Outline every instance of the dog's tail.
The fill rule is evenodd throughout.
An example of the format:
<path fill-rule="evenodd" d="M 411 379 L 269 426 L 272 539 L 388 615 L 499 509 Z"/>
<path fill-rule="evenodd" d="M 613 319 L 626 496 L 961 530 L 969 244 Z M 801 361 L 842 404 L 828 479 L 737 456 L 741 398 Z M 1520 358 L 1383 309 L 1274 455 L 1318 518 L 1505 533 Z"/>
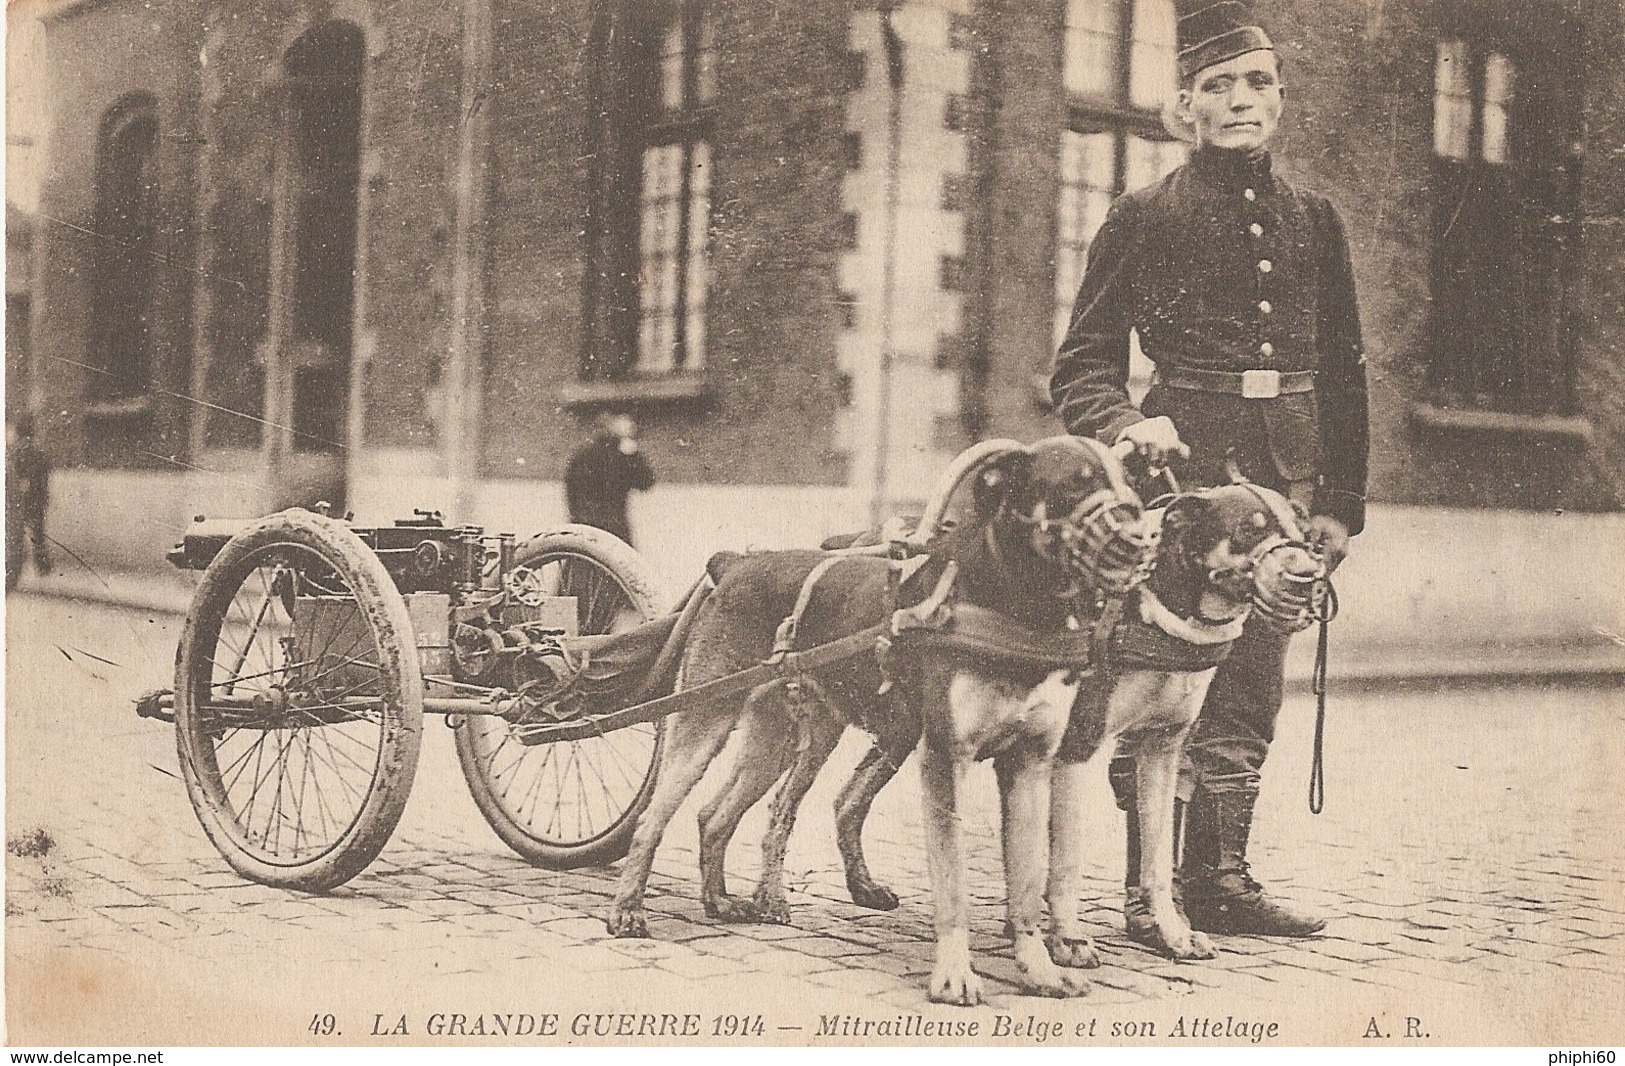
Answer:
<path fill-rule="evenodd" d="M 728 551 L 721 551 L 711 556 L 706 565 L 706 570 L 713 583 L 719 583 L 727 571 L 736 563 L 745 557 L 743 553 Z"/>

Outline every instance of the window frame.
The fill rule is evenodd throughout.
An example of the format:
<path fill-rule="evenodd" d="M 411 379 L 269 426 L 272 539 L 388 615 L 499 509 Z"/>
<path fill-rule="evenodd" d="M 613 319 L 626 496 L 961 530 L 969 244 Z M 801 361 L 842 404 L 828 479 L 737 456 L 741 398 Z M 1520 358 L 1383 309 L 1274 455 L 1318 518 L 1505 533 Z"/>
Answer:
<path fill-rule="evenodd" d="M 1436 40 L 1434 67 L 1433 112 L 1433 158 L 1441 164 L 1449 166 L 1507 168 L 1520 162 L 1511 137 L 1513 109 L 1516 103 L 1521 64 L 1496 41 L 1454 32 L 1442 32 Z M 1466 136 L 1460 154 L 1441 150 L 1441 106 L 1446 100 L 1466 102 Z M 1460 57 L 1465 60 L 1464 91 L 1448 91 L 1441 85 L 1445 48 L 1455 46 Z M 1498 139 L 1500 150 L 1498 159 L 1487 154 L 1490 110 L 1492 106 L 1500 108 L 1502 127 Z M 1492 99 L 1490 93 L 1491 68 L 1499 61 L 1509 74 L 1505 80 L 1506 91 L 1500 99 Z"/>
<path fill-rule="evenodd" d="M 1582 439 L 1588 431 L 1579 417 L 1578 368 L 1573 342 L 1577 262 L 1562 250 L 1577 246 L 1579 233 L 1578 185 L 1572 179 L 1579 160 L 1565 153 L 1581 123 L 1576 87 L 1550 76 L 1565 64 L 1553 42 L 1567 40 L 1564 27 L 1553 25 L 1546 40 L 1525 40 L 1515 20 L 1459 14 L 1434 25 L 1427 88 L 1434 125 L 1428 132 L 1434 202 L 1429 247 L 1429 303 L 1424 400 L 1412 404 L 1411 416 L 1420 428 L 1457 434 Z M 1469 124 L 1464 155 L 1439 151 L 1440 61 L 1448 42 L 1457 42 L 1467 58 L 1466 91 Z M 1505 108 L 1502 158 L 1485 158 L 1486 115 L 1493 102 Z M 1510 66 L 1510 91 L 1499 101 L 1490 100 L 1487 70 L 1498 54 Z M 1518 118 L 1539 114 L 1539 124 L 1521 125 Z M 1499 290 L 1496 280 L 1517 286 L 1512 294 Z M 1470 353 L 1462 345 L 1468 334 L 1474 338 Z"/>
<path fill-rule="evenodd" d="M 588 295 L 589 330 L 582 365 L 582 380 L 564 388 L 566 403 L 590 405 L 628 399 L 677 399 L 702 394 L 709 334 L 711 232 L 714 222 L 716 93 L 715 89 L 717 49 L 714 16 L 703 0 L 623 0 L 618 9 L 613 58 L 619 99 L 605 132 L 617 162 L 601 180 L 600 221 L 589 249 L 595 283 Z M 673 145 L 680 146 L 676 194 L 665 200 L 673 212 L 675 276 L 670 314 L 672 345 L 669 365 L 651 357 L 644 343 L 647 200 L 646 185 L 650 152 Z M 681 34 L 680 101 L 667 107 L 663 43 L 674 24 Z M 693 162 L 700 155 L 708 175 L 703 197 L 696 199 Z M 694 300 L 694 270 L 702 271 L 697 311 Z M 706 246 L 695 256 L 693 239 L 703 232 Z M 696 225 L 696 206 L 704 211 L 703 225 Z M 700 330 L 697 345 L 689 333 Z"/>
<path fill-rule="evenodd" d="M 1076 233 L 1062 234 L 1062 201 L 1073 189 L 1103 191 L 1113 200 L 1127 190 L 1130 173 L 1131 138 L 1158 144 L 1185 144 L 1165 129 L 1161 108 L 1134 104 L 1136 58 L 1143 47 L 1136 36 L 1136 19 L 1141 5 L 1134 0 L 1113 0 L 1117 9 L 1113 79 L 1110 97 L 1088 95 L 1067 85 L 1068 49 L 1072 33 L 1070 0 L 1062 0 L 1062 33 L 1061 84 L 1065 95 L 1066 121 L 1060 135 L 1061 147 L 1057 159 L 1065 160 L 1067 135 L 1107 135 L 1113 139 L 1109 187 L 1070 182 L 1063 162 L 1058 170 L 1055 224 L 1052 228 L 1052 345 L 1060 344 L 1081 273 L 1071 281 L 1070 292 L 1062 293 L 1063 261 L 1068 257 L 1085 258 L 1095 233 L 1080 243 Z M 1082 212 L 1087 191 L 1077 197 Z M 1171 89 L 1178 91 L 1177 67 Z"/>
<path fill-rule="evenodd" d="M 156 286 L 152 266 L 159 226 L 159 181 L 161 128 L 156 97 L 139 91 L 121 98 L 105 111 L 98 130 L 93 200 L 95 242 L 91 267 L 91 301 L 90 372 L 83 388 L 90 414 L 98 417 L 143 414 L 150 410 L 158 371 L 155 314 Z M 126 349 L 132 335 L 140 338 L 134 349 Z M 134 134 L 140 138 L 135 144 L 121 144 Z"/>

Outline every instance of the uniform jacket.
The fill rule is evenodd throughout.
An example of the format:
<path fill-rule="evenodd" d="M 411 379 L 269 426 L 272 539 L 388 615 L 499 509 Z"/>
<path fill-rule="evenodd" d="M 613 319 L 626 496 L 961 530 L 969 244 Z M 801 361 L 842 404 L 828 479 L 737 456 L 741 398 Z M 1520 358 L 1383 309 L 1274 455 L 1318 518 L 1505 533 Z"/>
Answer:
<path fill-rule="evenodd" d="M 648 490 L 654 483 L 654 473 L 649 463 L 639 451 L 622 451 L 620 437 L 603 433 L 576 451 L 567 464 L 564 484 L 571 521 L 602 528 L 631 544 L 627 507 L 628 493 L 633 490 Z"/>
<path fill-rule="evenodd" d="M 24 440 L 9 448 L 7 453 L 6 492 L 8 507 L 17 508 L 20 514 L 43 513 L 48 502 L 49 462 L 44 453 L 33 440 Z"/>
<path fill-rule="evenodd" d="M 1296 189 L 1272 173 L 1269 158 L 1204 147 L 1163 181 L 1117 198 L 1089 250 L 1086 269 L 1051 381 L 1051 394 L 1068 431 L 1113 443 L 1126 427 L 1147 417 L 1169 416 L 1193 452 L 1189 478 L 1199 485 L 1226 482 L 1226 458 L 1233 458 L 1248 479 L 1286 491 L 1292 486 L 1311 491 L 1311 510 L 1340 518 L 1355 533 L 1363 527 L 1368 447 L 1367 395 L 1359 318 L 1350 258 L 1342 222 L 1328 200 Z M 1163 385 L 1176 367 L 1235 372 L 1254 369 L 1314 371 L 1314 391 L 1261 400 Z M 1158 381 L 1137 410 L 1126 392 L 1131 328 L 1138 331 L 1142 352 L 1158 366 Z"/>

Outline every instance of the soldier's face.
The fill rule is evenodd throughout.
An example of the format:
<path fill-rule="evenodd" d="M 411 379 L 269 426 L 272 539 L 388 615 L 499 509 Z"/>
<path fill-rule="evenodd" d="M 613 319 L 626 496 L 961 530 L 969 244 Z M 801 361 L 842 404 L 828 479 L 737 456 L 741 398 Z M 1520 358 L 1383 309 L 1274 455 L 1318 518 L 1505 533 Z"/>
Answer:
<path fill-rule="evenodd" d="M 1275 52 L 1259 49 L 1203 69 L 1196 74 L 1190 88 L 1181 91 L 1179 99 L 1180 117 L 1193 128 L 1197 144 L 1235 150 L 1253 150 L 1266 146 L 1277 130 L 1283 106 L 1283 92 Z"/>

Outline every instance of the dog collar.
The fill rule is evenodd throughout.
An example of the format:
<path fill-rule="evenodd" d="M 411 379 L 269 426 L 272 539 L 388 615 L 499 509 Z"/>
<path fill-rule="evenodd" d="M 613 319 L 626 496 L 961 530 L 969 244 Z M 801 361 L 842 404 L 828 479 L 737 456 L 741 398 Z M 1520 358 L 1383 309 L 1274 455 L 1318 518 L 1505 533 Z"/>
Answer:
<path fill-rule="evenodd" d="M 1239 638 L 1246 620 L 1246 614 L 1224 622 L 1210 622 L 1202 620 L 1181 618 L 1172 611 L 1146 586 L 1138 588 L 1141 620 L 1145 623 L 1156 627 L 1169 636 L 1193 645 L 1210 645 L 1231 642 Z"/>

